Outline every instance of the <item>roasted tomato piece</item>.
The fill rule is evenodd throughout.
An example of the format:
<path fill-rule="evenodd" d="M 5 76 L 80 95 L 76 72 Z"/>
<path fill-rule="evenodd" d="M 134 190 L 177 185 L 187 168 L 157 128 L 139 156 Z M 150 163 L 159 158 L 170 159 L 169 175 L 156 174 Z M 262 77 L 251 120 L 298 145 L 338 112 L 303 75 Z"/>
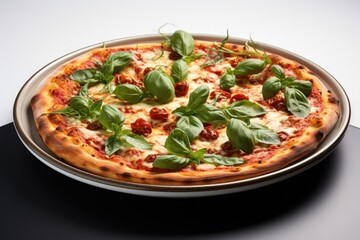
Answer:
<path fill-rule="evenodd" d="M 141 118 L 138 118 L 136 121 L 131 124 L 131 128 L 133 133 L 140 135 L 142 135 L 146 137 L 150 135 L 152 132 L 152 127 L 150 123 L 149 123 L 145 120 Z"/>

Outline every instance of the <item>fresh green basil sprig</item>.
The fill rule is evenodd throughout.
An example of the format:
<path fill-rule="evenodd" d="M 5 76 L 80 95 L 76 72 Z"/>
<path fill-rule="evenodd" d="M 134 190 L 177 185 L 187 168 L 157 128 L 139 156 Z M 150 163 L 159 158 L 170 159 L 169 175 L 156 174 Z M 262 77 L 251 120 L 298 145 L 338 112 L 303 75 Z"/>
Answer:
<path fill-rule="evenodd" d="M 242 56 L 248 56 L 257 57 L 263 59 L 267 64 L 271 63 L 271 60 L 267 54 L 264 50 L 260 51 L 258 50 L 259 48 L 258 44 L 253 41 L 250 36 L 250 40 L 245 42 L 245 48 L 242 52 L 234 51 L 225 47 L 226 44 L 229 40 L 229 33 L 227 30 L 227 34 L 226 36 L 220 44 L 216 42 L 214 44 L 214 49 L 213 47 L 209 48 L 209 52 L 206 57 L 207 57 L 207 61 L 202 65 L 205 67 L 216 64 L 223 61 L 225 57 L 224 53 L 225 54 L 227 54 L 235 56 L 239 55 Z"/>
<path fill-rule="evenodd" d="M 209 89 L 205 84 L 195 89 L 190 95 L 188 104 L 176 109 L 171 113 L 180 117 L 177 123 L 177 128 L 182 130 L 186 135 L 190 142 L 203 130 L 203 123 L 210 123 L 216 126 L 219 125 L 226 125 L 227 129 L 226 133 L 230 141 L 233 146 L 248 153 L 251 153 L 257 143 L 278 145 L 280 143 L 278 135 L 274 131 L 263 125 L 252 123 L 250 123 L 250 118 L 257 117 L 266 114 L 266 112 L 260 105 L 248 100 L 241 100 L 224 107 L 218 108 L 211 104 L 206 103 L 209 93 Z"/>
<path fill-rule="evenodd" d="M 206 103 L 209 95 L 209 87 L 205 85 L 201 85 L 190 94 L 188 105 L 179 107 L 171 113 L 180 117 L 177 123 L 177 127 L 183 130 L 191 141 L 203 130 L 203 123 L 210 123 L 215 126 L 227 124 L 231 118 L 241 119 L 245 121 L 250 121 L 247 119 L 263 115 L 267 112 L 261 107 L 261 106 L 248 100 L 244 100 L 236 102 L 222 108 L 218 108 L 210 104 Z"/>
<path fill-rule="evenodd" d="M 66 116 L 71 117 L 77 118 L 83 120 L 92 120 L 96 119 L 99 115 L 102 104 L 102 100 L 98 100 L 94 102 L 94 101 L 84 96 L 75 96 L 71 98 L 69 102 L 68 107 L 50 112 L 47 114 L 61 114 Z"/>
<path fill-rule="evenodd" d="M 162 168 L 173 170 L 178 170 L 185 167 L 190 164 L 194 164 L 198 165 L 202 162 L 217 165 L 231 165 L 229 166 L 244 164 L 245 160 L 233 157 L 229 158 L 218 155 L 212 154 L 206 154 L 206 150 L 205 148 L 197 150 L 195 152 L 191 150 L 190 141 L 187 134 L 182 130 L 176 127 L 169 135 L 165 142 L 165 147 L 170 154 L 168 155 L 162 155 L 158 156 L 153 163 L 153 167 Z"/>
<path fill-rule="evenodd" d="M 177 127 L 183 130 L 187 135 L 187 136 L 191 142 L 204 128 L 203 124 L 199 118 L 194 115 L 200 107 L 205 104 L 209 95 L 209 87 L 205 85 L 202 85 L 197 88 L 190 94 L 188 104 L 175 109 L 172 113 L 173 114 L 180 117 L 177 123 Z"/>
<path fill-rule="evenodd" d="M 111 131 L 113 135 L 111 135 L 106 139 L 105 144 L 105 153 L 110 156 L 123 147 L 128 145 L 142 149 L 147 150 L 152 148 L 152 145 L 146 141 L 146 139 L 139 135 L 133 133 L 128 129 L 122 129 L 125 120 L 125 116 L 117 109 L 109 105 L 104 105 L 102 108 L 98 118 L 99 123 L 107 130 Z"/>
<path fill-rule="evenodd" d="M 144 84 L 145 88 L 144 90 L 135 85 L 131 84 L 123 84 L 117 85 L 113 93 L 120 99 L 126 101 L 130 104 L 140 103 L 144 98 L 149 97 L 156 97 L 160 103 L 164 104 L 172 101 L 175 96 L 175 92 L 174 85 L 172 77 L 167 74 L 159 68 L 160 69 L 155 69 L 151 71 L 145 76 L 144 80 Z"/>
<path fill-rule="evenodd" d="M 271 70 L 274 75 L 266 80 L 263 85 L 262 90 L 262 95 L 265 100 L 271 98 L 276 95 L 280 91 L 284 90 L 285 103 L 287 108 L 292 114 L 296 116 L 305 118 L 309 115 L 311 110 L 311 106 L 306 97 L 311 94 L 312 88 L 312 82 L 305 80 L 298 80 L 292 76 L 285 76 L 285 73 L 282 67 L 275 64 L 271 66 Z"/>
<path fill-rule="evenodd" d="M 236 82 L 236 77 L 251 75 L 260 73 L 267 65 L 269 63 L 265 60 L 253 58 L 249 58 L 239 63 L 234 69 L 229 68 L 228 67 L 226 72 L 220 77 L 220 85 L 221 89 L 229 89 L 234 86 L 235 86 Z"/>
<path fill-rule="evenodd" d="M 160 31 L 162 27 L 163 27 L 167 24 L 164 25 L 158 29 L 159 34 L 160 34 L 165 38 L 165 42 L 163 42 L 163 45 L 168 46 L 170 46 L 173 51 L 179 54 L 179 55 L 183 57 L 181 59 L 187 63 L 188 63 L 197 59 L 203 56 L 203 54 L 199 53 L 193 53 L 193 51 L 195 47 L 195 41 L 192 35 L 182 30 L 178 30 L 173 33 L 170 37 Z M 161 54 L 161 55 L 155 58 L 156 59 L 161 58 L 159 57 L 163 56 L 163 50 Z"/>
<path fill-rule="evenodd" d="M 127 67 L 130 63 L 134 54 L 130 52 L 124 52 L 120 51 L 111 54 L 107 57 L 106 61 L 102 64 L 100 63 L 99 69 L 88 69 L 80 70 L 76 71 L 70 75 L 70 79 L 77 82 L 81 85 L 86 85 L 88 86 L 92 84 L 102 83 L 107 84 L 111 82 L 114 77 L 113 74 L 120 72 L 123 69 Z"/>
<path fill-rule="evenodd" d="M 227 126 L 226 132 L 230 142 L 235 147 L 243 151 L 248 154 L 252 153 L 254 148 L 257 143 L 260 143 L 272 145 L 279 145 L 280 141 L 278 135 L 274 131 L 270 129 L 266 126 L 262 125 L 243 121 L 238 119 L 232 118 L 229 122 Z"/>

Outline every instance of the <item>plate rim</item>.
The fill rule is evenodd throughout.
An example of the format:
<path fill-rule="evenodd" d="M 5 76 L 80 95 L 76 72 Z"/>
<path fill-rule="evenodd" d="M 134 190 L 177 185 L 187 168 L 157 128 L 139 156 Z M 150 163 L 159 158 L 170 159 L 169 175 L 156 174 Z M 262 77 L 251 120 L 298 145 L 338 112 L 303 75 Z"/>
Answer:
<path fill-rule="evenodd" d="M 293 164 L 270 173 L 247 179 L 240 180 L 221 183 L 184 186 L 152 185 L 147 184 L 123 182 L 107 178 L 90 173 L 74 167 L 47 153 L 45 149 L 38 145 L 27 132 L 24 125 L 22 117 L 24 107 L 24 99 L 28 89 L 34 85 L 39 81 L 38 86 L 42 84 L 46 79 L 38 80 L 43 74 L 48 75 L 57 68 L 75 57 L 95 48 L 101 47 L 105 44 L 106 47 L 112 47 L 130 44 L 148 42 L 158 42 L 164 39 L 158 34 L 147 34 L 114 39 L 95 44 L 90 45 L 68 53 L 52 61 L 45 65 L 33 74 L 23 85 L 20 89 L 15 99 L 13 107 L 13 123 L 17 134 L 24 146 L 39 160 L 49 167 L 66 176 L 87 184 L 106 189 L 120 192 L 138 195 L 161 197 L 198 197 L 220 195 L 248 190 L 268 185 L 285 179 L 293 176 L 313 166 L 322 160 L 336 148 L 343 138 L 349 125 L 351 116 L 351 105 L 347 93 L 338 81 L 327 71 L 315 63 L 293 52 L 262 42 L 256 42 L 259 46 L 267 51 L 276 53 L 301 63 L 306 63 L 305 66 L 326 78 L 325 85 L 332 84 L 331 90 L 336 90 L 340 103 L 340 108 L 341 114 L 337 123 L 329 135 L 334 135 L 337 137 L 329 140 L 329 136 L 321 143 L 316 151 Z M 191 33 L 195 40 L 218 41 L 222 41 L 225 36 L 220 35 Z M 249 39 L 234 37 L 230 37 L 229 42 L 239 43 L 243 43 Z M 30 106 L 28 101 L 27 106 L 27 112 Z"/>

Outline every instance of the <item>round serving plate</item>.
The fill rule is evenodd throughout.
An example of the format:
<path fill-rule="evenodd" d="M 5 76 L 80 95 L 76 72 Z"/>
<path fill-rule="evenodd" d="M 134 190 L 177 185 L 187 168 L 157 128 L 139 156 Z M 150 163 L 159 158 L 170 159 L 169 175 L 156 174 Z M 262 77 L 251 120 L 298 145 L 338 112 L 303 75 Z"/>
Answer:
<path fill-rule="evenodd" d="M 220 195 L 244 191 L 260 187 L 280 181 L 293 176 L 313 166 L 322 160 L 335 149 L 344 136 L 349 124 L 351 112 L 350 103 L 346 93 L 337 80 L 321 67 L 305 58 L 293 53 L 271 45 L 263 43 L 258 43 L 259 47 L 269 52 L 280 55 L 298 62 L 311 70 L 340 101 L 340 113 L 339 120 L 331 132 L 319 146 L 316 151 L 297 162 L 282 169 L 263 175 L 243 180 L 234 181 L 225 183 L 187 186 L 176 186 L 152 185 L 123 182 L 106 178 L 80 170 L 62 161 L 49 151 L 38 134 L 34 121 L 30 105 L 30 101 L 32 97 L 37 91 L 39 87 L 51 74 L 55 69 L 76 57 L 93 49 L 101 47 L 105 44 L 108 47 L 114 47 L 124 45 L 156 42 L 160 42 L 164 40 L 163 36 L 155 35 L 146 35 L 113 40 L 83 48 L 61 57 L 46 65 L 33 75 L 23 86 L 20 90 L 15 100 L 13 110 L 13 116 L 15 128 L 19 137 L 28 150 L 42 162 L 51 168 L 67 176 L 84 183 L 106 189 L 125 193 L 148 196 L 165 197 L 196 197 Z M 224 36 L 193 34 L 195 40 L 200 40 L 221 42 L 224 38 Z M 231 38 L 229 42 L 240 44 L 244 44 L 247 39 L 237 38 Z"/>

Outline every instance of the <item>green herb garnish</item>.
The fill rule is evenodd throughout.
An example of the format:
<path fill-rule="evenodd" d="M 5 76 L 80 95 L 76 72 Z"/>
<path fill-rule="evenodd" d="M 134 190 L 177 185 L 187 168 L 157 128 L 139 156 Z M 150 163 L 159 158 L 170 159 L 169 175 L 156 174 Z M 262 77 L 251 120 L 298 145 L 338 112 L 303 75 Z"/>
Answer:
<path fill-rule="evenodd" d="M 262 95 L 265 100 L 271 98 L 276 95 L 280 91 L 284 91 L 285 103 L 287 108 L 292 114 L 296 116 L 305 118 L 309 115 L 311 110 L 311 106 L 306 97 L 311 94 L 312 88 L 312 82 L 304 80 L 298 80 L 294 77 L 290 76 L 286 76 L 282 67 L 278 65 L 272 65 L 271 70 L 274 75 L 266 80 L 263 85 L 262 90 Z"/>

